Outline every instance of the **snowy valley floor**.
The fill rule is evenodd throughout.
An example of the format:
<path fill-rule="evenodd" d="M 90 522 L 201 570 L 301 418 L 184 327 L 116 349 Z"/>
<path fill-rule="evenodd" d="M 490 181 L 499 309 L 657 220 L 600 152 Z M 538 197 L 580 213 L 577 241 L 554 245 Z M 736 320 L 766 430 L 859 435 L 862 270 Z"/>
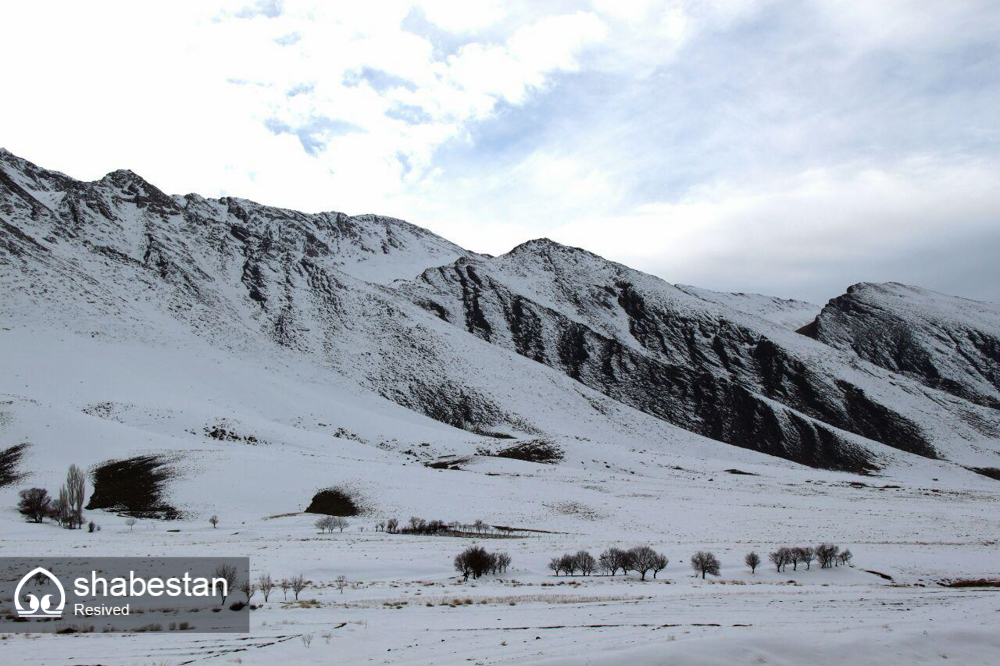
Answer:
<path fill-rule="evenodd" d="M 287 516 L 239 526 L 142 522 L 130 530 L 121 519 L 105 516 L 102 532 L 91 534 L 5 521 L 2 556 L 34 553 L 166 555 L 249 554 L 254 572 L 270 571 L 277 577 L 303 573 L 313 582 L 296 601 L 283 601 L 280 589 L 252 616 L 252 635 L 158 634 L 6 635 L 0 643 L 4 663 L 408 663 L 421 664 L 468 663 L 719 664 L 723 663 L 776 664 L 996 663 L 1000 652 L 1000 588 L 943 588 L 942 581 L 959 578 L 997 577 L 997 543 L 972 533 L 974 504 L 956 498 L 952 503 L 953 519 L 939 539 L 868 539 L 848 543 L 857 556 L 855 567 L 780 573 L 764 565 L 752 576 L 740 562 L 746 550 L 767 550 L 766 543 L 674 542 L 661 535 L 644 540 L 626 532 L 613 539 L 601 529 L 517 538 L 478 539 L 489 549 L 503 549 L 514 557 L 512 572 L 465 583 L 449 571 L 451 558 L 472 539 L 358 532 L 367 521 L 356 518 L 348 532 L 325 535 L 314 533 L 312 515 Z M 553 577 L 544 572 L 549 557 L 564 551 L 648 542 L 670 555 L 671 565 L 654 580 L 640 582 L 637 575 Z M 724 563 L 721 577 L 693 578 L 686 560 L 699 547 L 712 549 Z M 844 521 L 858 520 L 846 491 L 835 503 L 828 494 L 826 504 L 843 512 Z M 334 582 L 342 573 L 351 584 L 340 593 Z M 892 576 L 891 582 L 865 569 Z"/>

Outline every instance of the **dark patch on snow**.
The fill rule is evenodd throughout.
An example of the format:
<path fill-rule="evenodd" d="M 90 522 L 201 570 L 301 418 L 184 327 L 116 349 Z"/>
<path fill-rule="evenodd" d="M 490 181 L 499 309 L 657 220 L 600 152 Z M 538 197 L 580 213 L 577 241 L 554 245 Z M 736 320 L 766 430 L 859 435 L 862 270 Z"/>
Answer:
<path fill-rule="evenodd" d="M 565 457 L 562 449 L 554 444 L 543 440 L 533 440 L 512 445 L 494 452 L 484 449 L 477 451 L 481 455 L 514 459 L 536 463 L 554 464 L 559 462 Z"/>
<path fill-rule="evenodd" d="M 94 489 L 86 509 L 91 510 L 103 509 L 140 518 L 151 518 L 172 520 L 182 516 L 178 510 L 164 501 L 163 497 L 165 486 L 176 474 L 165 457 L 156 455 L 144 455 L 127 459 L 106 461 L 91 470 L 91 477 Z"/>
<path fill-rule="evenodd" d="M 27 449 L 29 445 L 26 443 L 22 443 L 0 450 L 0 488 L 14 484 L 21 480 L 25 475 L 19 471 L 19 465 L 24 453 Z"/>
<path fill-rule="evenodd" d="M 967 468 L 971 471 L 998 481 L 1000 481 L 1000 468 L 990 467 L 971 467 Z"/>
<path fill-rule="evenodd" d="M 309 513 L 346 517 L 355 516 L 361 514 L 361 509 L 350 492 L 340 488 L 330 488 L 318 491 L 304 512 Z"/>

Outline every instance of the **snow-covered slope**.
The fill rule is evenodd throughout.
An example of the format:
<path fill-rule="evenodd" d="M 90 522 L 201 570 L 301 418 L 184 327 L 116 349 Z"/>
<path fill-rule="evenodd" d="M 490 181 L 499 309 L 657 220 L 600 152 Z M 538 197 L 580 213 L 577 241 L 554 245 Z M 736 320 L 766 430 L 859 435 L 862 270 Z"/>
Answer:
<path fill-rule="evenodd" d="M 679 289 L 689 294 L 710 302 L 725 305 L 732 309 L 762 318 L 786 328 L 797 329 L 813 321 L 821 309 L 818 305 L 809 302 L 750 293 L 733 293 L 719 292 L 686 285 L 674 285 Z"/>
<path fill-rule="evenodd" d="M 851 351 L 872 363 L 915 379 L 926 385 L 1000 411 L 1000 306 L 946 295 L 928 290 L 896 283 L 879 284 L 863 283 L 850 287 L 847 293 L 830 301 L 814 321 L 803 332 L 833 347 Z"/>
<path fill-rule="evenodd" d="M 20 332 L 86 336 L 133 349 L 213 349 L 229 358 L 257 359 L 263 371 L 295 377 L 307 366 L 350 394 L 404 407 L 460 432 L 464 455 L 505 440 L 548 438 L 567 448 L 583 439 L 613 448 L 623 440 L 640 440 L 684 454 L 738 456 L 728 444 L 814 466 L 863 472 L 913 462 L 913 454 L 987 467 L 996 463 L 997 433 L 992 409 L 926 386 L 791 331 L 787 324 L 806 304 L 678 287 L 591 254 L 541 239 L 495 258 L 473 254 L 415 226 L 391 218 L 299 213 L 238 199 L 168 196 L 130 171 L 116 171 L 96 182 L 82 183 L 4 152 L 0 156 L 0 280 L 9 297 L 0 302 L 3 325 Z"/>
<path fill-rule="evenodd" d="M 700 434 L 811 465 L 857 470 L 878 465 L 867 448 L 859 447 L 844 431 L 914 454 L 985 464 L 995 459 L 999 432 L 992 411 L 901 377 L 846 353 L 818 343 L 772 321 L 768 308 L 731 307 L 732 298 L 709 298 L 580 250 L 544 239 L 528 242 L 497 258 L 462 258 L 450 266 L 430 269 L 407 285 L 394 285 L 421 306 L 481 338 L 553 367 L 614 399 Z"/>

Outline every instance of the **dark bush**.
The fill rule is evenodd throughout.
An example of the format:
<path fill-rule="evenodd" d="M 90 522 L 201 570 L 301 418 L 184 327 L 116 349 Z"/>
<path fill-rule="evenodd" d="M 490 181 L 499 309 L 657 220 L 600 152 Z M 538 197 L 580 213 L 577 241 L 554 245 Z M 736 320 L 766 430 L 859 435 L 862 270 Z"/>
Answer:
<path fill-rule="evenodd" d="M 19 492 L 20 499 L 18 505 L 18 512 L 31 522 L 39 523 L 43 522 L 44 518 L 50 514 L 51 506 L 51 500 L 46 489 L 40 488 L 29 488 Z"/>
<path fill-rule="evenodd" d="M 155 455 L 145 455 L 123 460 L 109 461 L 98 466 L 92 471 L 93 491 L 86 510 L 106 509 L 141 518 L 154 518 L 175 519 L 180 517 L 180 513 L 162 499 L 165 485 L 175 474 L 163 457 Z"/>
<path fill-rule="evenodd" d="M 315 494 L 305 512 L 309 513 L 348 517 L 360 515 L 360 508 L 347 491 L 339 488 L 329 488 L 320 491 Z"/>

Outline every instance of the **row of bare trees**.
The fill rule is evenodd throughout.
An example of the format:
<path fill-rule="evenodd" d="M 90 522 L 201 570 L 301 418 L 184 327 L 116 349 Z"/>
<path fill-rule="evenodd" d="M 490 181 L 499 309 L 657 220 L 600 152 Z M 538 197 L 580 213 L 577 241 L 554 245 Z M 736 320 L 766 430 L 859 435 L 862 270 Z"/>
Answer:
<path fill-rule="evenodd" d="M 657 573 L 665 568 L 670 561 L 667 557 L 647 546 L 637 546 L 627 550 L 616 548 L 610 548 L 604 551 L 596 558 L 586 550 L 581 550 L 574 554 L 568 553 L 552 559 L 547 567 L 557 575 L 561 573 L 574 576 L 578 570 L 585 577 L 597 572 L 607 575 L 616 575 L 619 569 L 626 575 L 630 570 L 641 574 L 641 579 L 645 581 L 645 575 L 652 570 L 654 579 Z"/>
<path fill-rule="evenodd" d="M 21 490 L 19 495 L 18 512 L 31 522 L 42 523 L 46 517 L 69 529 L 79 529 L 84 525 L 83 510 L 86 491 L 86 477 L 82 469 L 74 464 L 69 467 L 65 484 L 61 487 L 57 498 L 53 499 L 45 488 L 32 488 Z"/>
<path fill-rule="evenodd" d="M 490 553 L 480 546 L 470 546 L 455 557 L 454 562 L 455 569 L 464 575 L 464 580 L 468 580 L 470 575 L 477 579 L 486 574 L 505 573 L 510 566 L 512 561 L 511 555 L 503 552 Z"/>
<path fill-rule="evenodd" d="M 853 555 L 849 549 L 842 550 L 834 544 L 823 543 L 813 547 L 780 547 L 768 555 L 768 559 L 775 567 L 777 572 L 785 571 L 788 565 L 793 565 L 793 571 L 797 571 L 797 567 L 801 564 L 805 566 L 806 570 L 810 570 L 813 562 L 817 561 L 823 569 L 843 565 L 850 565 Z M 746 554 L 745 562 L 753 573 L 761 561 L 758 554 L 753 552 Z"/>
<path fill-rule="evenodd" d="M 349 522 L 346 518 L 338 516 L 324 516 L 324 517 L 316 521 L 315 526 L 322 532 L 320 533 L 328 532 L 332 533 L 335 528 L 341 532 L 349 526 Z"/>
<path fill-rule="evenodd" d="M 446 533 L 466 533 L 489 534 L 495 530 L 499 532 L 509 531 L 509 528 L 503 528 L 491 526 L 481 519 L 468 524 L 457 521 L 428 520 L 412 515 L 407 522 L 401 525 L 399 521 L 394 518 L 376 523 L 374 530 L 393 534 L 438 535 Z"/>
<path fill-rule="evenodd" d="M 287 595 L 289 591 L 293 591 L 294 599 L 298 600 L 300 593 L 308 586 L 308 581 L 300 574 L 286 579 L 276 580 L 268 573 L 261 573 L 255 581 L 248 579 L 238 582 L 238 568 L 229 564 L 223 564 L 215 569 L 214 577 L 226 580 L 225 590 L 220 590 L 223 605 L 232 590 L 240 590 L 246 598 L 246 604 L 250 603 L 252 598 L 259 590 L 262 594 L 266 603 L 269 599 L 270 594 L 277 588 L 282 590 L 284 600 L 287 601 Z M 340 577 L 345 581 L 345 577 Z"/>

